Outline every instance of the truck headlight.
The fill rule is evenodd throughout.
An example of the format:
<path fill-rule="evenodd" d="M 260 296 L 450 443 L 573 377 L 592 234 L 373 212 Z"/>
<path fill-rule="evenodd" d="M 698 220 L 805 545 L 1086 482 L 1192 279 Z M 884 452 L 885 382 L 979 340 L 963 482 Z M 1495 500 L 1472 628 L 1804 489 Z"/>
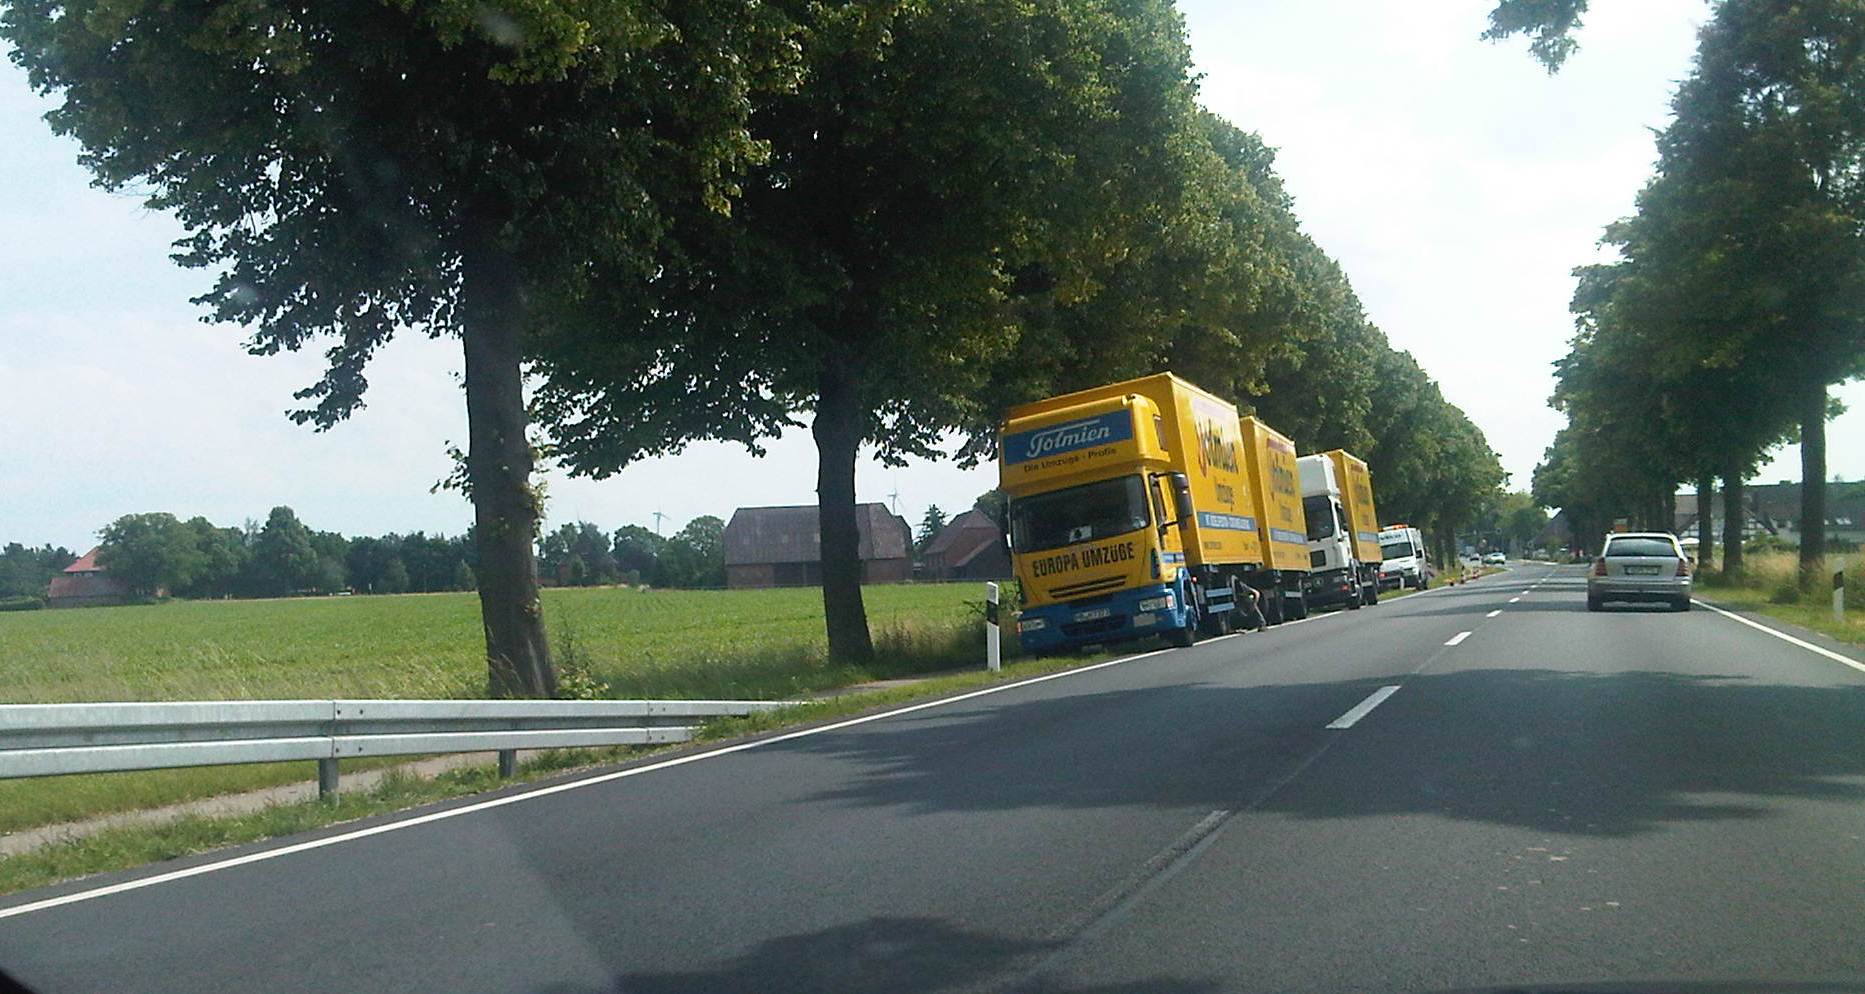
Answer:
<path fill-rule="evenodd" d="M 1139 611 L 1148 612 L 1166 610 L 1172 607 L 1172 599 L 1169 594 L 1164 596 L 1141 599 L 1136 605 Z"/>
<path fill-rule="evenodd" d="M 1018 623 L 1018 629 L 1020 633 L 1043 630 L 1047 627 L 1046 619 L 1039 617 L 1021 618 Z"/>

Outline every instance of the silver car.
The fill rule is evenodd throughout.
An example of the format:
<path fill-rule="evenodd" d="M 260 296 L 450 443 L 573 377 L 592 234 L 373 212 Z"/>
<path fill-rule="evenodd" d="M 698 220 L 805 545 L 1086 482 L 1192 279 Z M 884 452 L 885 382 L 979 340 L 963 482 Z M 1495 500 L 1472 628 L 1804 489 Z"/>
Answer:
<path fill-rule="evenodd" d="M 1670 533 L 1647 532 L 1609 534 L 1599 557 L 1595 559 L 1588 578 L 1587 609 L 1599 612 L 1608 601 L 1663 602 L 1678 611 L 1689 611 L 1691 603 L 1691 574 L 1689 562 L 1676 537 Z"/>

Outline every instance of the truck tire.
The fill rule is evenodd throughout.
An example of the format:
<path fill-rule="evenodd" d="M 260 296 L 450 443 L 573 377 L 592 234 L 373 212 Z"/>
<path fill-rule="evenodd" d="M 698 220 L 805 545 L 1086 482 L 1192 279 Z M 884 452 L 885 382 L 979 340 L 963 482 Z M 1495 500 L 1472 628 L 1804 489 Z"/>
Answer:
<path fill-rule="evenodd" d="M 1356 586 L 1354 590 L 1349 594 L 1345 601 L 1345 605 L 1348 610 L 1359 610 L 1362 606 L 1362 589 Z"/>
<path fill-rule="evenodd" d="M 1379 604 L 1379 586 L 1376 580 L 1367 586 L 1367 594 L 1368 598 L 1367 603 L 1370 606 Z"/>
<path fill-rule="evenodd" d="M 1306 600 L 1305 594 L 1298 592 L 1294 600 L 1294 610 L 1291 612 L 1292 616 L 1292 620 L 1304 620 L 1308 618 L 1310 613 Z"/>
<path fill-rule="evenodd" d="M 1190 609 L 1187 614 L 1187 624 L 1166 634 L 1166 639 L 1170 645 L 1181 648 L 1193 646 L 1197 640 L 1197 633 L 1199 622 L 1195 609 Z"/>
<path fill-rule="evenodd" d="M 1285 619 L 1285 607 L 1287 602 L 1281 590 L 1275 587 L 1265 591 L 1260 591 L 1263 597 L 1265 622 L 1269 625 L 1281 625 Z"/>

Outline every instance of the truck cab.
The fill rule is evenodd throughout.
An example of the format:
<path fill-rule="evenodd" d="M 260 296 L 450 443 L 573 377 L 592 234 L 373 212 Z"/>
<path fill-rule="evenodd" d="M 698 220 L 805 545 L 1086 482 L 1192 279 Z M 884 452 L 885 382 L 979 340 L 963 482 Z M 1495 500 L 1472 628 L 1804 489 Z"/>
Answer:
<path fill-rule="evenodd" d="M 1369 505 L 1364 513 L 1356 506 L 1356 481 L 1347 478 L 1355 468 L 1364 477 L 1365 465 L 1342 450 L 1300 457 L 1297 462 L 1301 483 L 1311 571 L 1304 582 L 1304 594 L 1309 606 L 1343 605 L 1352 610 L 1377 602 L 1379 559 L 1376 528 L 1355 520 L 1370 513 L 1370 486 L 1359 480 L 1359 486 L 1367 486 L 1363 502 Z"/>

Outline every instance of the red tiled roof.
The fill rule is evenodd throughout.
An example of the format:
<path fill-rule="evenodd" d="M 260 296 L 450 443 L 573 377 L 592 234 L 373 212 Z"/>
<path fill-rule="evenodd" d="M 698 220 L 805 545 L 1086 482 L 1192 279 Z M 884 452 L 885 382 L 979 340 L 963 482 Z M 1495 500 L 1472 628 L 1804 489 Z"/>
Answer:
<path fill-rule="evenodd" d="M 94 547 L 69 566 L 64 569 L 64 573 L 91 573 L 102 572 L 103 568 L 96 561 L 96 557 L 101 547 Z"/>

